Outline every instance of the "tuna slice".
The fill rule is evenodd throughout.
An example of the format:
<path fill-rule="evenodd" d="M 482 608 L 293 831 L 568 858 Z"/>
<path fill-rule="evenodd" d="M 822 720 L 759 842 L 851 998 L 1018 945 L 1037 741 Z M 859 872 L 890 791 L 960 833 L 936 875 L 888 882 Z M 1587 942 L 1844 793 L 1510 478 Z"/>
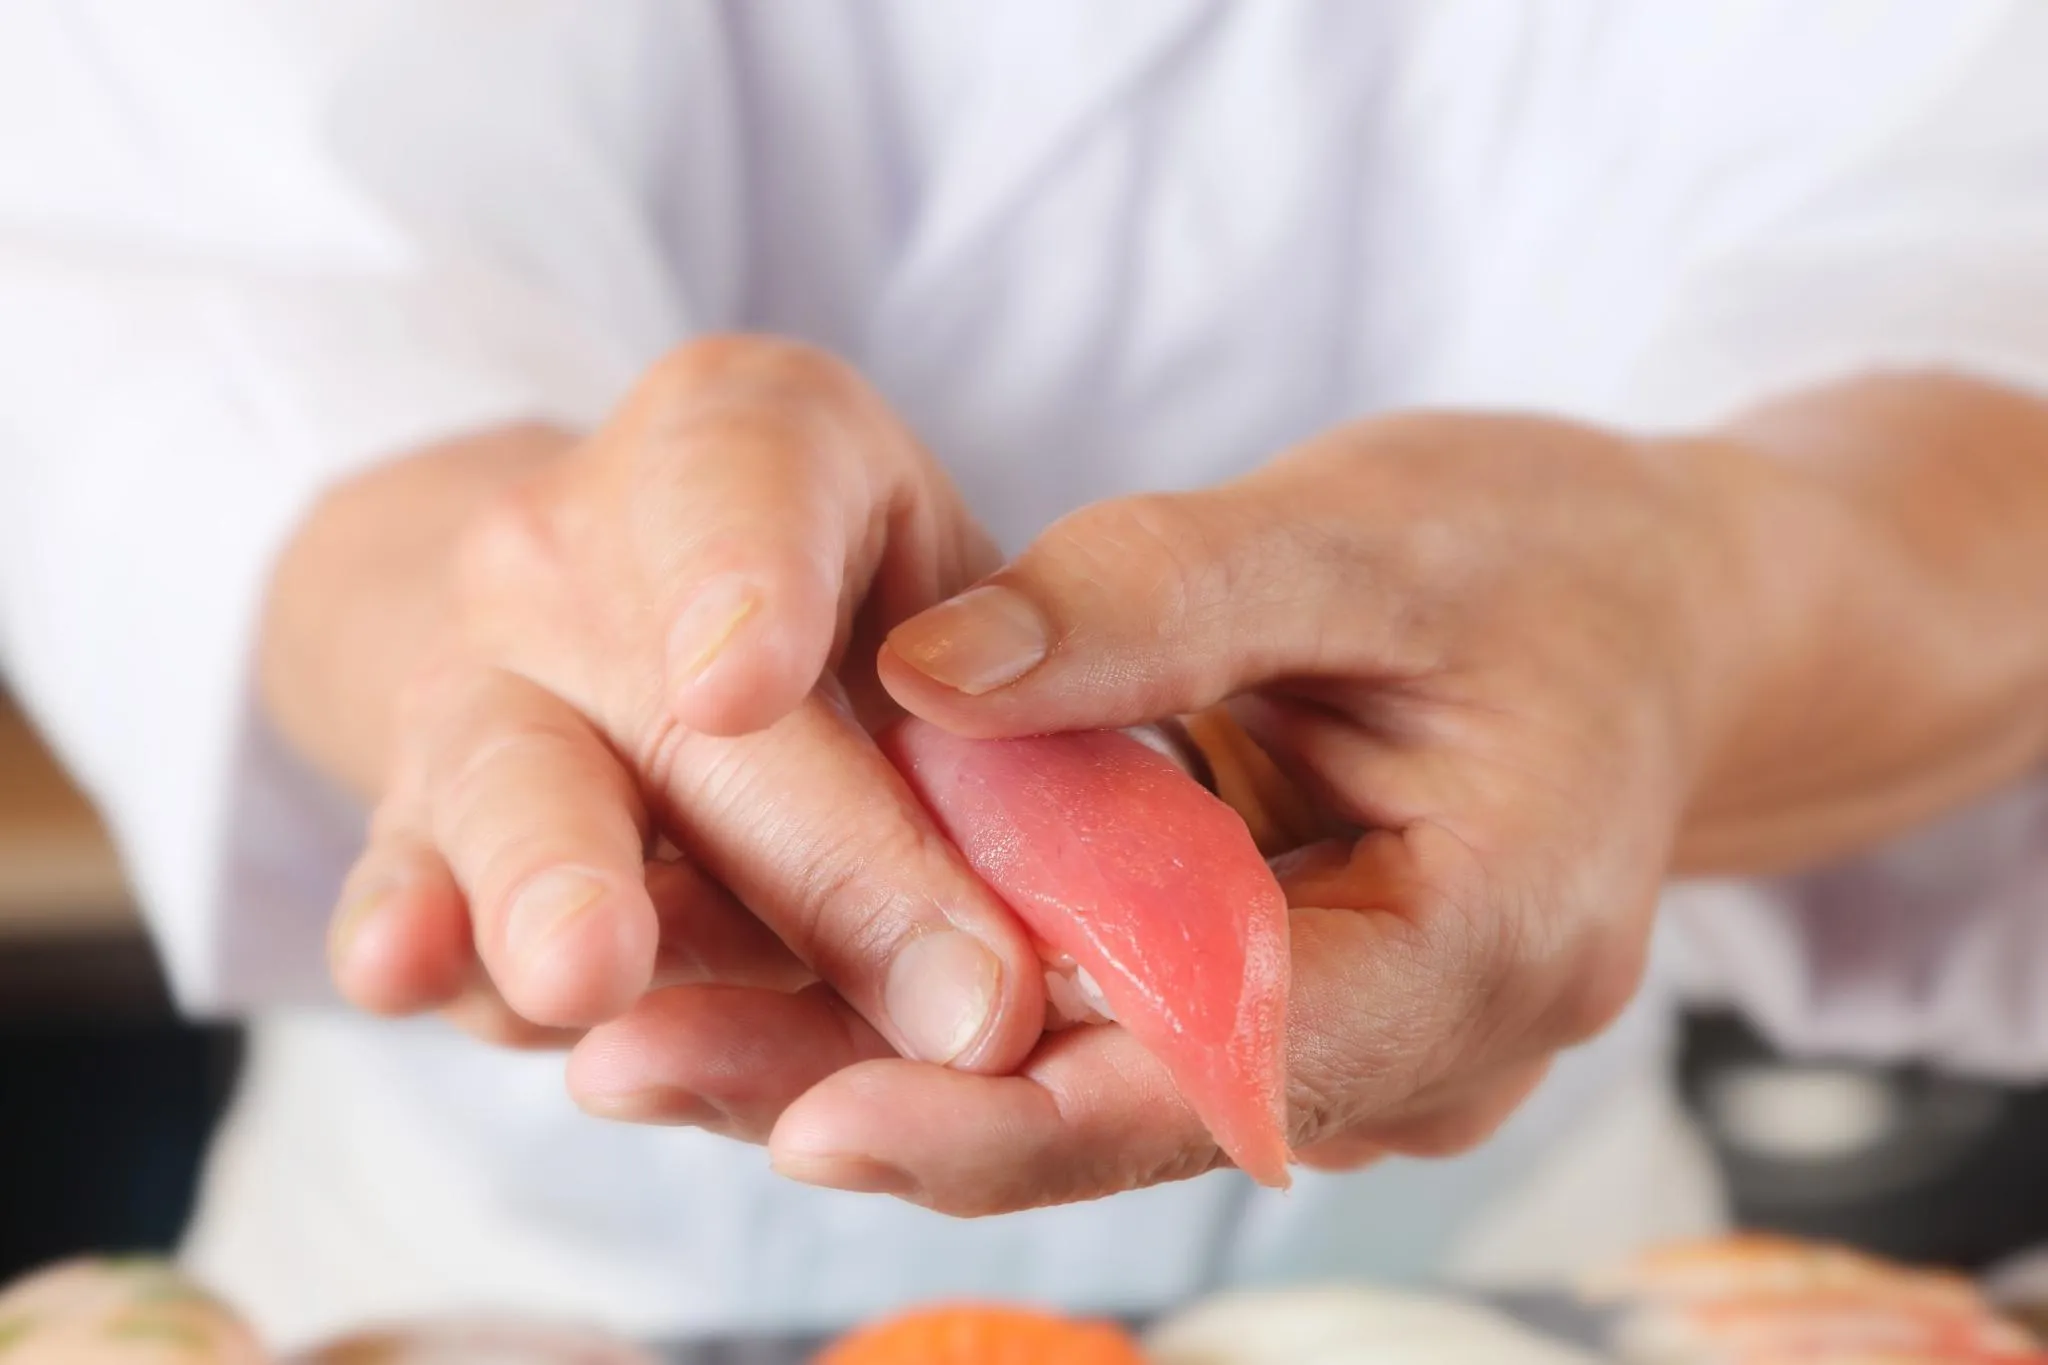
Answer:
<path fill-rule="evenodd" d="M 1289 974 L 1286 898 L 1240 817 L 1167 758 L 1121 732 L 1095 732 L 1010 740 L 967 740 L 913 718 L 890 732 L 884 742 L 897 767 L 974 869 L 1017 913 L 1056 965 L 1071 960 L 1113 1016 L 1166 1067 L 1181 1094 L 1235 1164 L 1265 1185 L 1287 1185 L 1284 1034 Z"/>

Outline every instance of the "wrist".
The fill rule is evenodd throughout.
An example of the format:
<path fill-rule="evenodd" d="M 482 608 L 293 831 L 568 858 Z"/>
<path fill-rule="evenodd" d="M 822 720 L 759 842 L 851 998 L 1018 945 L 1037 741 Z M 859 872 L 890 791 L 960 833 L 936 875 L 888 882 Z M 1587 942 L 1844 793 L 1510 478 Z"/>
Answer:
<path fill-rule="evenodd" d="M 1809 480 L 1727 436 L 1712 434 L 1653 440 L 1644 449 L 1673 491 L 1678 525 L 1671 538 L 1678 568 L 1675 612 L 1683 621 L 1684 664 L 1674 681 L 1689 761 L 1686 805 L 1676 852 L 1680 870 L 1749 866 L 1756 853 L 1725 846 L 1719 831 L 1731 815 L 1767 804 L 1787 765 L 1801 763 L 1798 729 L 1810 708 L 1827 704 L 1809 689 L 1826 683 L 1811 663 L 1811 646 L 1836 595 L 1832 587 L 1851 551 L 1853 533 L 1840 508 Z"/>
<path fill-rule="evenodd" d="M 2048 616 L 2039 608 L 2048 572 L 2048 404 L 1993 387 L 1941 376 L 1879 375 L 1793 395 L 1745 413 L 1717 434 L 1660 447 L 1714 535 L 1727 601 L 1718 633 L 1730 641 L 1711 675 L 1716 707 L 1680 839 L 1680 869 L 1753 873 L 1785 870 L 1847 855 L 1974 800 L 2041 765 L 2048 752 Z"/>

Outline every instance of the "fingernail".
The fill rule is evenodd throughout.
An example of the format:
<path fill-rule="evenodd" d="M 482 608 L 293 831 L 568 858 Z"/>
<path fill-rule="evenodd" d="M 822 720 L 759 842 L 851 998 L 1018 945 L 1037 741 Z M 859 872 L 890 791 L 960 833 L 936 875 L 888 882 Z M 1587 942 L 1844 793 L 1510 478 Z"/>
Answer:
<path fill-rule="evenodd" d="M 940 683 L 973 697 L 1017 681 L 1043 661 L 1051 648 L 1047 624 L 1035 605 L 1020 593 L 995 583 L 975 588 L 904 623 L 888 638 L 890 647 L 914 667 Z"/>
<path fill-rule="evenodd" d="M 516 896 L 509 910 L 505 930 L 507 951 L 522 966 L 539 956 L 551 940 L 565 925 L 595 904 L 604 894 L 606 885 L 586 872 L 558 867 L 536 875 Z"/>
<path fill-rule="evenodd" d="M 995 956 L 975 938 L 962 931 L 947 929 L 920 935 L 900 950 L 889 968 L 884 991 L 884 1010 L 916 1060 L 945 1064 L 963 1055 L 986 1031 L 997 1004 L 1000 968 Z"/>
<path fill-rule="evenodd" d="M 671 685 L 686 684 L 702 676 L 716 661 L 758 607 L 759 597 L 752 585 L 739 578 L 727 577 L 712 580 L 698 591 L 675 622 L 669 638 L 668 659 Z"/>
<path fill-rule="evenodd" d="M 771 1160 L 772 1169 L 787 1178 L 811 1185 L 851 1192 L 882 1194 L 911 1198 L 919 1195 L 920 1185 L 908 1172 L 887 1163 L 865 1157 L 828 1155 L 778 1156 Z"/>
<path fill-rule="evenodd" d="M 330 960 L 338 965 L 348 962 L 364 928 L 390 900 L 393 888 L 381 885 L 357 894 L 346 903 L 337 915 L 330 930 L 329 943 Z"/>

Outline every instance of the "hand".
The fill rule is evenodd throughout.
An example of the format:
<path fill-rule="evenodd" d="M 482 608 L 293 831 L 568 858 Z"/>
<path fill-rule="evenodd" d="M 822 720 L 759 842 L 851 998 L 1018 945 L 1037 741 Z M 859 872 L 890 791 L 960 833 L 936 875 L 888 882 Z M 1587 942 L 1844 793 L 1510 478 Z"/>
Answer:
<path fill-rule="evenodd" d="M 954 730 L 987 736 L 1124 724 L 1224 702 L 1299 784 L 1362 835 L 1303 848 L 1279 863 L 1292 911 L 1291 1138 L 1310 1164 L 1350 1166 L 1384 1152 L 1449 1153 L 1486 1137 L 1539 1079 L 1552 1055 L 1607 1024 L 1635 989 L 1657 892 L 1702 754 L 1714 738 L 1736 611 L 1718 592 L 1727 551 L 1679 463 L 1598 431 L 1537 420 L 1419 417 L 1362 424 L 1319 440 L 1243 481 L 1211 491 L 1110 502 L 1071 516 L 990 581 L 896 629 L 882 654 L 881 678 L 905 707 Z M 1014 1077 L 962 1076 L 896 1059 L 854 1065 L 791 1100 L 771 1139 L 778 1168 L 819 1184 L 892 1191 L 945 1211 L 979 1213 L 1068 1201 L 1204 1171 L 1221 1158 L 1157 1065 L 1117 1028 L 1053 1035 Z M 633 1038 L 653 1056 L 666 1042 L 651 1019 Z"/>
<path fill-rule="evenodd" d="M 988 569 L 995 557 L 939 471 L 873 393 L 838 363 L 791 344 L 734 338 L 689 347 L 657 366 L 604 428 L 585 441 L 524 439 L 510 466 L 502 442 L 464 443 L 403 462 L 333 496 L 294 545 L 274 586 L 265 680 L 275 713 L 303 747 L 377 797 L 368 843 L 349 879 L 333 938 L 335 974 L 348 998 L 382 1014 L 441 1008 L 477 1034 L 507 1043 L 565 1042 L 657 989 L 669 1017 L 689 1016 L 666 1059 L 690 1074 L 657 1090 L 612 1086 L 592 1104 L 622 1118 L 696 1118 L 734 1131 L 766 1133 L 748 1109 L 755 1086 L 804 1086 L 850 1060 L 898 1054 L 969 1068 L 1010 1069 L 1039 1038 L 1043 1004 L 1037 960 L 1019 927 L 933 831 L 864 728 L 889 708 L 870 667 L 882 631 Z M 361 711 L 314 702 L 388 653 L 390 685 L 360 684 Z M 596 1060 L 601 1075 L 619 1080 L 636 1059 L 614 1047 Z M 357 615 L 367 621 L 352 649 L 336 645 Z M 682 856 L 649 859 L 661 839 Z"/>
<path fill-rule="evenodd" d="M 1640 442 L 1553 421 L 1430 415 L 1368 422 L 1323 438 L 1250 478 L 1207 493 L 1109 503 L 1068 519 L 990 583 L 905 624 L 889 638 L 881 676 L 906 707 L 957 731 L 984 735 L 1114 724 L 1226 703 L 1308 792 L 1364 832 L 1354 844 L 1314 844 L 1279 862 L 1293 910 L 1292 1127 L 1301 1156 L 1322 1165 L 1463 1148 L 1485 1137 L 1537 1081 L 1551 1054 L 1611 1020 L 1636 984 L 1658 883 L 1667 871 L 1754 874 L 1834 859 L 1973 801 L 2048 763 L 2048 460 L 2048 406 L 2030 394 L 1944 373 L 1877 373 L 1784 395 L 1699 436 Z M 781 1168 L 820 1184 L 891 1190 L 943 1210 L 981 1212 L 1080 1198 L 1208 1169 L 1217 1153 L 1157 1068 L 1119 1029 L 1052 1038 L 1014 1078 L 964 1077 L 893 1060 L 849 1068 L 794 1101 L 771 1138 Z"/>

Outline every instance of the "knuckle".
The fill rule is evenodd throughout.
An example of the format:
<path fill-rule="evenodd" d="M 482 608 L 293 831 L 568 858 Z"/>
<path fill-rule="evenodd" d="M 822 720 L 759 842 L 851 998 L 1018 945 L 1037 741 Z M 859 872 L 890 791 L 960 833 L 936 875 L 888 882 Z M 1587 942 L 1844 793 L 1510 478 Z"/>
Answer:
<path fill-rule="evenodd" d="M 708 771 L 702 754 L 708 746 L 717 744 L 693 733 L 664 708 L 651 708 L 644 722 L 632 732 L 626 751 L 633 767 L 650 792 L 677 792 L 695 788 Z M 745 765 L 727 764 L 728 782 L 738 779 Z"/>
<path fill-rule="evenodd" d="M 719 473 L 772 470 L 782 476 L 776 494 L 782 499 L 803 497 L 814 478 L 819 444 L 809 438 L 801 415 L 795 409 L 750 405 L 721 406 L 704 409 L 674 423 L 669 430 L 670 439 L 649 444 L 642 449 L 640 475 L 655 478 L 686 462 L 694 468 Z"/>
<path fill-rule="evenodd" d="M 736 393 L 784 398 L 798 396 L 846 399 L 861 388 L 850 366 L 822 349 L 787 338 L 733 332 L 695 339 L 670 351 L 649 368 L 634 395 L 635 404 L 656 413 L 675 413 Z"/>
<path fill-rule="evenodd" d="M 400 766 L 415 760 L 429 748 L 429 738 L 465 711 L 479 684 L 475 669 L 454 661 L 437 661 L 418 671 L 401 684 L 394 698 L 394 717 L 401 744 L 406 751 Z"/>
<path fill-rule="evenodd" d="M 933 853 L 927 838 L 903 822 L 891 822 L 882 828 L 830 834 L 817 845 L 815 855 L 793 883 L 795 921 L 791 928 L 798 953 L 828 977 L 883 963 L 911 927 L 904 899 L 873 874 L 876 868 L 911 868 L 928 865 Z"/>
<path fill-rule="evenodd" d="M 893 810 L 865 819 L 808 820 L 791 808 L 776 784 L 777 765 L 761 762 L 762 747 L 750 738 L 735 740 L 701 735 L 664 721 L 641 748 L 640 770 L 654 789 L 686 794 L 684 805 L 723 821 L 747 811 L 779 825 L 773 864 L 755 867 L 755 875 L 772 875 L 775 930 L 802 961 L 827 979 L 842 982 L 887 959 L 900 939 L 916 927 L 911 903 L 898 888 L 920 873 L 951 869 L 951 856 L 935 834 L 919 828 Z"/>
<path fill-rule="evenodd" d="M 478 736 L 467 750 L 454 758 L 441 783 L 441 800 L 454 809 L 474 808 L 509 788 L 520 788 L 556 802 L 566 797 L 580 803 L 590 798 L 594 789 L 623 797 L 626 784 L 614 766 L 596 762 L 589 736 L 568 724 L 536 719 Z"/>
<path fill-rule="evenodd" d="M 1048 536 L 1060 557 L 1070 559 L 1080 574 L 1098 582 L 1115 584 L 1119 593 L 1143 601 L 1153 617 L 1170 627 L 1187 621 L 1219 596 L 1227 597 L 1228 584 L 1215 581 L 1223 561 L 1207 527 L 1182 497 L 1170 494 L 1146 494 L 1098 504 L 1069 515 Z"/>
<path fill-rule="evenodd" d="M 349 880 L 354 881 L 363 879 L 364 871 L 374 864 L 380 867 L 409 851 L 417 837 L 416 814 L 406 803 L 387 799 L 378 803 L 372 811 L 367 825 L 365 850 Z"/>
<path fill-rule="evenodd" d="M 634 403 L 646 403 L 658 408 L 677 402 L 691 402 L 749 368 L 761 352 L 774 343 L 764 338 L 742 333 L 704 335 L 677 346 L 656 360 L 644 373 L 632 396 Z"/>
<path fill-rule="evenodd" d="M 1098 547 L 1098 553 L 1123 558 L 1163 576 L 1187 577 L 1187 568 L 1203 559 L 1209 537 L 1183 497 L 1177 495 L 1156 493 L 1130 496 L 1084 508 L 1068 520 L 1075 537 Z"/>
<path fill-rule="evenodd" d="M 688 471 L 690 522 L 712 521 L 687 541 L 746 539 L 757 533 L 793 535 L 792 527 L 851 498 L 880 503 L 904 476 L 917 446 L 856 371 L 833 355 L 802 343 L 768 337 L 730 336 L 694 341 L 656 363 L 622 411 L 623 440 L 610 445 L 626 463 L 625 477 L 638 493 L 634 512 L 641 517 L 666 516 L 675 509 L 677 472 Z M 694 508 L 721 511 L 719 494 L 737 492 L 756 513 L 745 530 L 730 517 L 698 518 Z M 675 536 L 674 525 L 660 526 L 664 544 Z M 765 494 L 772 507 L 755 507 Z"/>
<path fill-rule="evenodd" d="M 494 615 L 498 604 L 510 601 L 531 605 L 552 595 L 546 589 L 565 575 L 573 553 L 550 491 L 541 485 L 527 481 L 499 493 L 468 519 L 451 548 L 451 579 L 458 608 L 471 619 Z"/>

